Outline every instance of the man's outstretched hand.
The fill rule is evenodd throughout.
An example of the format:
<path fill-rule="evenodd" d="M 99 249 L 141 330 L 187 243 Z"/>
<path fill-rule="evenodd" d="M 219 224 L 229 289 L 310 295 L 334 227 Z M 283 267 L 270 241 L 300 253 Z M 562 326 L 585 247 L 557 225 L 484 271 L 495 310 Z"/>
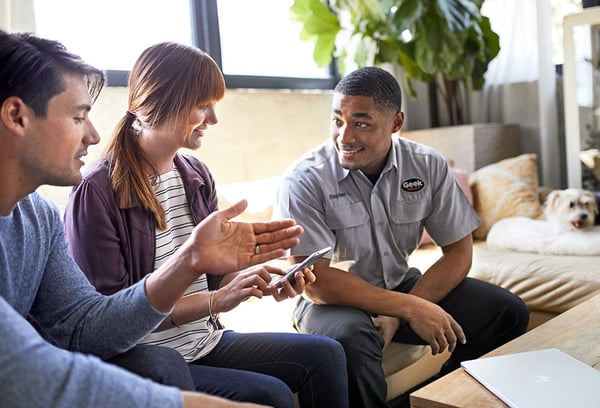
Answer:
<path fill-rule="evenodd" d="M 299 243 L 298 236 L 302 233 L 303 229 L 290 219 L 251 223 L 231 221 L 230 220 L 243 212 L 247 206 L 247 201 L 243 200 L 227 208 L 213 213 L 197 225 L 187 243 L 194 256 L 193 265 L 200 273 L 224 274 L 284 256 L 286 250 L 295 246 Z"/>

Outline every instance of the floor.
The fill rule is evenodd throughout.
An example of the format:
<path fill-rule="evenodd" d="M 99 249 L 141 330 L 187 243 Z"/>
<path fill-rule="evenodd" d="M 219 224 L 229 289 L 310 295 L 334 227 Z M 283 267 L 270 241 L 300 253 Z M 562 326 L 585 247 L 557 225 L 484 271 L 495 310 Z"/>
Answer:
<path fill-rule="evenodd" d="M 409 397 L 411 393 L 424 386 L 434 381 L 440 377 L 435 376 L 427 380 L 410 390 L 404 394 L 396 398 L 388 403 L 389 408 L 410 408 L 410 401 Z"/>

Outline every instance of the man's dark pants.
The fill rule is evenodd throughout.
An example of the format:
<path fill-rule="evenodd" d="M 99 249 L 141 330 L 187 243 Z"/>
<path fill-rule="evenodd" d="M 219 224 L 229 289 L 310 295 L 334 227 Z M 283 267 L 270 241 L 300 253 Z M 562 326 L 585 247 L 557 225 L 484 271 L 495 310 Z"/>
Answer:
<path fill-rule="evenodd" d="M 316 305 L 304 299 L 300 299 L 294 313 L 296 327 L 300 332 L 327 335 L 336 339 L 343 345 L 346 354 L 349 383 L 350 406 L 358 408 L 387 407 L 386 400 L 387 387 L 381 363 L 382 355 L 383 339 L 374 327 L 370 313 L 349 307 Z M 461 361 L 476 358 L 524 333 L 529 319 L 529 313 L 524 303 L 519 297 L 500 287 L 476 279 L 466 278 L 438 304 L 461 325 L 467 339 L 466 345 L 457 344 L 456 348 L 439 373 L 443 375 L 459 367 Z M 394 342 L 413 344 L 426 344 L 423 340 L 413 332 L 408 323 L 403 322 L 393 338 Z M 408 293 L 422 274 L 416 269 L 411 268 L 400 286 L 395 291 Z"/>

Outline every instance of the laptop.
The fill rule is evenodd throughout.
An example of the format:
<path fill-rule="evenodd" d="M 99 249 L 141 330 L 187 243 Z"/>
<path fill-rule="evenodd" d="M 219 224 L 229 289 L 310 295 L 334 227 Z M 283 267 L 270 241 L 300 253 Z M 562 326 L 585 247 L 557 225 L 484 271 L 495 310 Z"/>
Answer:
<path fill-rule="evenodd" d="M 461 362 L 463 369 L 511 408 L 530 408 L 600 407 L 600 372 L 584 363 L 555 348 L 489 357 Z"/>

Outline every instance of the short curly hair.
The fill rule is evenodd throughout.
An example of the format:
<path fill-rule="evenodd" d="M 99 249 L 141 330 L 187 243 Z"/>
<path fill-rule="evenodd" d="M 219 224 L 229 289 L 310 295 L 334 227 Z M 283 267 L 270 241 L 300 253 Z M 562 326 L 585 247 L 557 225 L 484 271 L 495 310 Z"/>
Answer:
<path fill-rule="evenodd" d="M 401 112 L 401 107 L 402 99 L 400 86 L 394 76 L 385 70 L 377 67 L 363 67 L 350 73 L 341 80 L 335 87 L 334 92 L 344 95 L 353 96 L 363 96 L 372 97 L 375 103 L 379 108 L 396 112 Z"/>

